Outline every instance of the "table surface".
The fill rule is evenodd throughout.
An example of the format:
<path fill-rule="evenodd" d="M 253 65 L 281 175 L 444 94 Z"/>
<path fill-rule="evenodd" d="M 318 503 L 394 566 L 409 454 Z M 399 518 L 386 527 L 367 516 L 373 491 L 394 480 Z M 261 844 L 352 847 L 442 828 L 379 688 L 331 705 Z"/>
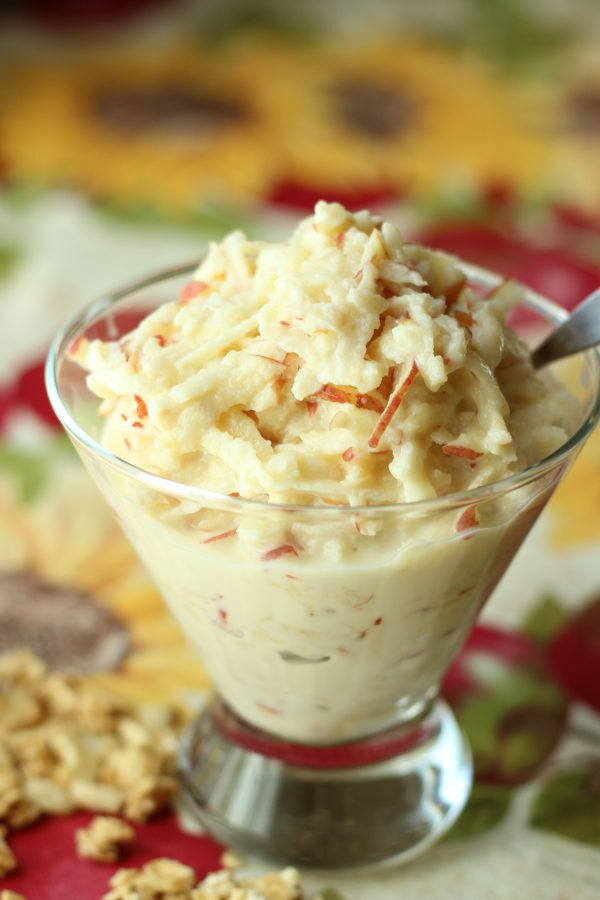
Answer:
<path fill-rule="evenodd" d="M 52 335 L 67 316 L 103 292 L 153 270 L 200 257 L 208 240 L 238 226 L 268 238 L 285 235 L 319 195 L 375 208 L 400 223 L 406 233 L 523 280 L 570 308 L 600 283 L 600 78 L 597 7 L 579 0 L 568 15 L 558 4 L 530 4 L 526 13 L 504 0 L 485 19 L 474 2 L 440 4 L 434 20 L 407 3 L 402 22 L 390 3 L 375 2 L 368 29 L 344 17 L 341 3 L 317 14 L 318 4 L 290 4 L 274 23 L 217 15 L 218 4 L 208 4 L 200 18 L 185 4 L 124 2 L 116 22 L 115 4 L 90 4 L 88 22 L 56 0 L 45 11 L 0 27 L 0 173 L 0 651 L 24 640 L 57 667 L 95 671 L 94 678 L 138 701 L 197 698 L 208 690 L 207 678 L 53 419 L 44 396 L 40 364 Z M 375 873 L 306 874 L 310 889 L 333 884 L 348 900 L 406 898 L 596 898 L 600 893 L 600 434 L 595 432 L 489 602 L 459 661 L 472 688 L 450 676 L 445 690 L 474 747 L 477 781 L 467 809 L 447 839 L 408 866 Z M 112 869 L 74 859 L 71 836 L 85 814 L 35 825 L 12 838 L 22 869 L 5 883 L 33 900 L 101 897 Z M 200 876 L 218 863 L 219 848 L 208 838 L 188 833 L 189 824 L 170 816 L 138 829 L 138 848 L 128 865 L 165 853 L 195 865 Z M 89 610 L 96 638 L 91 650 L 68 611 L 75 602 Z M 40 634 L 40 603 L 53 610 L 49 629 Z"/>

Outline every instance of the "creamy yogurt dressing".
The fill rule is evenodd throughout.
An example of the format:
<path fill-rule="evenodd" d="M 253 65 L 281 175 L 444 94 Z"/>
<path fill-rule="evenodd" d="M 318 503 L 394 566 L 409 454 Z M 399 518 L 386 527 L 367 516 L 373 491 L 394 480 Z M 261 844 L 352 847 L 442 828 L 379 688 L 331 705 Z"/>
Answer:
<path fill-rule="evenodd" d="M 310 532 L 321 535 L 320 548 L 311 554 L 274 553 L 268 537 L 280 515 L 270 516 L 264 530 L 262 518 L 243 509 L 218 513 L 221 530 L 216 541 L 197 534 L 188 504 L 147 493 L 118 473 L 102 471 L 103 489 L 182 629 L 199 653 L 220 695 L 243 719 L 278 736 L 299 742 L 328 744 L 360 738 L 409 717 L 436 693 L 441 677 L 465 639 L 482 606 L 553 489 L 556 472 L 493 500 L 479 502 L 476 519 L 471 507 L 438 511 L 418 519 L 394 513 L 376 514 L 364 534 L 359 534 L 346 509 L 324 524 L 303 513 L 292 527 L 296 543 Z M 263 549 L 238 537 L 235 528 L 241 524 L 263 537 Z M 324 539 L 328 532 L 334 536 L 329 545 Z M 280 522 L 277 530 L 291 529 Z"/>
<path fill-rule="evenodd" d="M 105 446 L 144 470 L 235 498 L 228 503 L 192 503 L 144 487 L 113 470 L 101 472 L 88 460 L 135 545 L 190 640 L 197 647 L 220 694 L 246 721 L 289 739 L 323 744 L 359 737 L 395 721 L 431 696 L 503 569 L 549 494 L 552 476 L 487 502 L 413 515 L 410 506 L 394 512 L 353 513 L 352 506 L 434 499 L 483 485 L 525 467 L 563 443 L 570 429 L 571 399 L 562 389 L 550 388 L 533 372 L 526 349 L 502 321 L 521 294 L 508 283 L 484 298 L 473 292 L 450 257 L 418 247 L 405 247 L 396 229 L 363 213 L 352 215 L 338 205 L 320 203 L 285 244 L 266 245 L 234 234 L 212 249 L 179 300 L 160 307 L 120 342 L 77 341 L 71 355 L 89 371 L 88 385 L 102 400 Z M 263 501 L 306 506 L 288 514 Z M 239 495 L 264 502 L 259 509 L 234 500 Z"/>

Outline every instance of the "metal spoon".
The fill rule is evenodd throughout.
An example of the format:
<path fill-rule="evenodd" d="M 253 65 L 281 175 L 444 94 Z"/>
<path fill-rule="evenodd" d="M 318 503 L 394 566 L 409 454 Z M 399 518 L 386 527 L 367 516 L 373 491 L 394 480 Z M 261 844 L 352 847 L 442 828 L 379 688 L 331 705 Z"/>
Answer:
<path fill-rule="evenodd" d="M 535 368 L 541 368 L 549 363 L 600 343 L 600 287 L 578 305 L 574 312 L 546 338 L 532 354 L 532 361 Z"/>

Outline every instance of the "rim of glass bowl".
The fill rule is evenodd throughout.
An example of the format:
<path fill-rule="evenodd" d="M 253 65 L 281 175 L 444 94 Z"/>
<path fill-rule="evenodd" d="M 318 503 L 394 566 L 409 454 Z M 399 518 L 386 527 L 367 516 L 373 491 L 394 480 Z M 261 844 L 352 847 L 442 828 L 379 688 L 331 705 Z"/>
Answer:
<path fill-rule="evenodd" d="M 131 294 L 170 279 L 193 273 L 200 263 L 194 262 L 161 271 L 113 292 L 90 304 L 69 320 L 56 336 L 48 353 L 45 366 L 46 389 L 53 409 L 66 431 L 85 447 L 112 467 L 156 490 L 187 501 L 218 503 L 220 507 L 258 512 L 266 510 L 295 511 L 318 516 L 335 518 L 345 515 L 410 512 L 427 514 L 433 510 L 464 507 L 525 484 L 559 464 L 590 434 L 600 418 L 600 353 L 594 347 L 583 354 L 595 372 L 596 392 L 592 407 L 585 419 L 565 443 L 550 454 L 526 468 L 493 482 L 468 491 L 455 492 L 431 499 L 398 503 L 352 506 L 320 506 L 313 504 L 288 504 L 231 496 L 175 481 L 146 471 L 116 456 L 92 438 L 71 415 L 63 402 L 57 383 L 58 369 L 68 348 L 77 335 L 91 325 L 110 308 Z M 523 284 L 523 303 L 556 325 L 568 318 L 568 313 L 561 307 Z M 492 289 L 507 279 L 503 276 L 459 259 L 454 259 L 472 285 Z"/>

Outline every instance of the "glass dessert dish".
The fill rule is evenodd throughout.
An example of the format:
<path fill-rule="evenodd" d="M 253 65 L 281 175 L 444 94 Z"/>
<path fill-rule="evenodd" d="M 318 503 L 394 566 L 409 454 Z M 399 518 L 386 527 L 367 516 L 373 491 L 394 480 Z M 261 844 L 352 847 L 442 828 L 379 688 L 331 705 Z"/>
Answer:
<path fill-rule="evenodd" d="M 180 756 L 181 779 L 207 829 L 228 845 L 306 866 L 333 867 L 361 866 L 413 855 L 440 837 L 458 817 L 468 797 L 472 779 L 470 750 L 450 710 L 439 696 L 441 678 L 459 650 L 482 607 L 600 416 L 600 357 L 592 350 L 569 362 L 569 388 L 577 400 L 578 417 L 569 440 L 549 456 L 526 469 L 487 486 L 426 501 L 376 506 L 287 506 L 216 493 L 168 480 L 120 459 L 102 446 L 98 399 L 87 389 L 84 371 L 69 358 L 69 350 L 81 336 L 115 340 L 130 331 L 148 312 L 177 295 L 195 267 L 188 266 L 146 279 L 91 306 L 58 335 L 49 354 L 46 373 L 49 396 L 58 417 L 184 631 L 201 656 L 214 686 L 214 698 L 186 733 Z M 531 291 L 524 291 L 529 323 L 557 324 L 566 312 Z M 500 277 L 461 262 L 470 284 L 488 291 L 500 283 Z M 334 538 L 346 548 L 336 563 L 323 551 Z M 556 366 L 551 374 L 560 381 L 563 368 Z"/>

